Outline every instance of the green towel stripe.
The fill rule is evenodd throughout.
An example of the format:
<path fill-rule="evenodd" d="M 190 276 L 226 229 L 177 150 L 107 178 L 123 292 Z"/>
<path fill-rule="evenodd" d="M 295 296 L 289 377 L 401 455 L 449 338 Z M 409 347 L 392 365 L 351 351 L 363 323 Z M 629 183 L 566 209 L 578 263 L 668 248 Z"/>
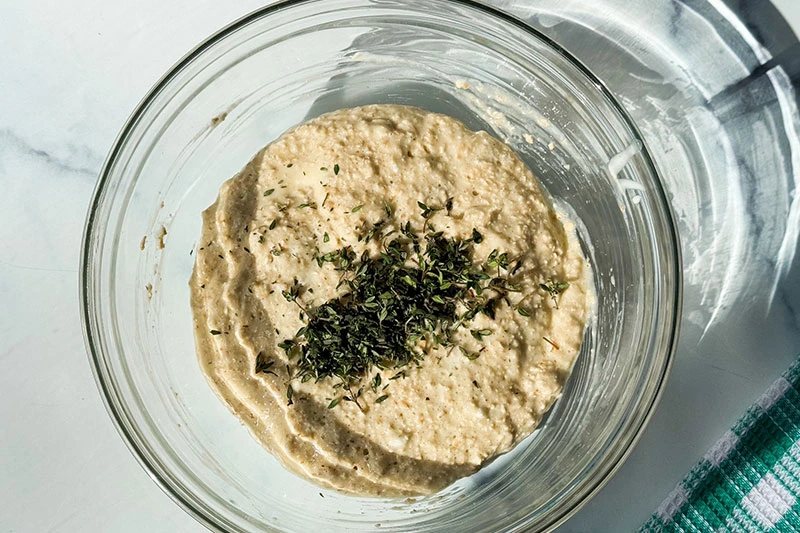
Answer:
<path fill-rule="evenodd" d="M 706 500 L 701 500 L 696 503 L 695 507 L 697 511 L 703 518 L 703 523 L 708 527 L 703 530 L 716 530 L 724 524 L 724 519 L 725 513 L 720 513 L 720 502 L 715 498 L 710 498 Z"/>
<path fill-rule="evenodd" d="M 795 361 L 790 368 L 782 375 L 786 380 L 794 386 L 797 387 L 800 383 L 800 361 Z"/>
<path fill-rule="evenodd" d="M 780 413 L 788 418 L 790 426 L 796 427 L 800 421 L 800 392 L 791 386 L 786 392 L 780 402 L 780 409 L 774 411 Z M 772 414 L 773 409 L 769 410 Z"/>
<path fill-rule="evenodd" d="M 687 518 L 691 519 L 694 517 L 693 523 L 702 525 L 701 531 L 714 531 L 724 525 L 726 512 L 720 512 L 721 506 L 718 499 L 713 497 L 705 499 L 701 499 L 695 502 L 693 509 L 694 513 L 686 513 Z"/>
<path fill-rule="evenodd" d="M 730 509 L 736 506 L 743 496 L 737 493 L 738 489 L 737 485 L 733 484 L 730 478 L 724 475 L 722 470 L 716 469 L 705 479 L 707 480 L 702 489 L 693 494 L 689 504 L 696 507 L 700 501 L 713 501 L 718 503 L 714 506 L 728 509 L 716 520 L 723 525 L 729 513 Z"/>
<path fill-rule="evenodd" d="M 797 416 L 790 413 L 790 409 L 786 409 L 783 404 L 785 400 L 781 400 L 769 411 L 768 416 L 778 429 L 780 431 L 791 438 L 798 433 L 798 427 L 794 422 L 794 416 L 800 417 L 800 412 Z"/>
<path fill-rule="evenodd" d="M 677 519 L 674 523 L 678 531 L 682 533 L 702 533 L 702 531 L 696 527 L 696 526 L 688 516 L 682 510 L 676 517 Z M 690 512 L 694 509 L 690 507 L 685 511 Z"/>

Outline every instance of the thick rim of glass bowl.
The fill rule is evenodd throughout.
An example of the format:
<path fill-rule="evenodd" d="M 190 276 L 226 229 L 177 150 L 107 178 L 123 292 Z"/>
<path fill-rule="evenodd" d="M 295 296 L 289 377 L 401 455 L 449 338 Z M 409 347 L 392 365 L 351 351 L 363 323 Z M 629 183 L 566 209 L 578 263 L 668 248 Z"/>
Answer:
<path fill-rule="evenodd" d="M 226 527 L 185 496 L 186 487 L 178 487 L 163 475 L 157 460 L 139 437 L 118 397 L 118 390 L 105 362 L 100 340 L 99 324 L 95 317 L 94 300 L 96 241 L 103 229 L 99 224 L 98 216 L 107 194 L 113 165 L 146 109 L 183 69 L 203 55 L 205 51 L 242 27 L 279 11 L 320 0 L 285 0 L 257 10 L 233 22 L 209 37 L 172 66 L 139 103 L 118 135 L 100 173 L 87 214 L 83 237 L 80 270 L 81 317 L 85 342 L 95 380 L 102 395 L 105 406 L 115 425 L 132 454 L 157 485 L 185 511 L 206 527 L 217 529 Z M 624 462 L 640 437 L 658 403 L 671 368 L 679 333 L 679 319 L 682 307 L 682 286 L 681 253 L 674 215 L 659 175 L 642 134 L 627 112 L 603 81 L 559 44 L 518 18 L 473 0 L 445 0 L 480 11 L 523 30 L 549 47 L 578 69 L 597 89 L 623 120 L 642 148 L 641 154 L 655 178 L 656 193 L 666 219 L 668 245 L 675 262 L 670 266 L 674 269 L 675 281 L 671 297 L 674 305 L 667 317 L 671 323 L 664 355 L 665 360 L 650 403 L 637 428 L 631 428 L 632 434 L 625 446 L 612 460 L 610 466 L 594 478 L 594 484 L 586 487 L 582 499 L 545 524 L 540 524 L 544 530 L 552 530 L 563 523 L 587 502 L 605 485 Z"/>

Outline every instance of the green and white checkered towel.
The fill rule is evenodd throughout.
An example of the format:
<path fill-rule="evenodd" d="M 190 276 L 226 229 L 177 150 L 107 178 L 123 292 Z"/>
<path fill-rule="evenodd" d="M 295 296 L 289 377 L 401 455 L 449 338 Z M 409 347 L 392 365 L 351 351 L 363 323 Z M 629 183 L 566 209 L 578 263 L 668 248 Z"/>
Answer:
<path fill-rule="evenodd" d="M 683 533 L 728 532 L 768 533 L 800 531 L 800 358 L 760 397 L 733 429 L 725 434 L 672 492 L 639 532 L 679 532 Z"/>

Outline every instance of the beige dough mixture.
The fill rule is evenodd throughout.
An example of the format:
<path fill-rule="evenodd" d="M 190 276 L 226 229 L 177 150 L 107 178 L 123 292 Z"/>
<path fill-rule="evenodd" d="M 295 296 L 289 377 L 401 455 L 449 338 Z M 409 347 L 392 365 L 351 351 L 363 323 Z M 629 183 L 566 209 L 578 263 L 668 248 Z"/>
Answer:
<path fill-rule="evenodd" d="M 218 200 L 203 213 L 203 231 L 190 288 L 200 364 L 214 390 L 256 438 L 289 469 L 319 484 L 353 494 L 393 497 L 433 493 L 468 475 L 530 434 L 557 398 L 579 352 L 592 301 L 589 266 L 574 235 L 574 225 L 556 213 L 532 174 L 509 147 L 484 132 L 473 132 L 450 117 L 407 106 L 375 105 L 332 112 L 297 127 L 260 151 L 244 169 L 221 187 Z M 520 265 L 510 277 L 516 289 L 496 309 L 493 318 L 482 313 L 452 333 L 453 346 L 432 346 L 418 340 L 424 359 L 403 369 L 369 369 L 359 401 L 339 401 L 345 393 L 335 378 L 291 380 L 295 363 L 279 345 L 306 325 L 314 308 L 349 291 L 334 263 L 318 259 L 349 245 L 357 255 L 379 256 L 386 239 L 361 240 L 365 228 L 381 219 L 395 236 L 406 221 L 419 231 L 432 227 L 446 237 L 468 241 L 476 229 L 483 238 L 470 244 L 476 262 L 484 262 L 494 250 L 501 250 Z M 303 287 L 293 302 L 285 296 L 298 286 Z M 368 387 L 381 372 L 381 387 Z M 432 208 L 427 214 L 419 203 Z"/>

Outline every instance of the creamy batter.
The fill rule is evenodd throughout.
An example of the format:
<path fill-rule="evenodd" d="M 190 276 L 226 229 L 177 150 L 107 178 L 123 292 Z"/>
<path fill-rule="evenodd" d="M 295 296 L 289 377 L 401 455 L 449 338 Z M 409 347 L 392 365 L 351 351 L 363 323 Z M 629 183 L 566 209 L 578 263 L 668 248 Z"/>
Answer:
<path fill-rule="evenodd" d="M 261 443 L 290 469 L 322 485 L 353 494 L 387 496 L 430 494 L 473 472 L 529 435 L 559 395 L 580 349 L 591 299 L 590 272 L 569 221 L 560 220 L 532 174 L 509 147 L 483 132 L 474 133 L 452 118 L 406 106 L 376 105 L 333 112 L 299 126 L 259 152 L 241 172 L 223 185 L 217 201 L 204 213 L 202 237 L 191 285 L 199 361 L 214 390 Z M 381 240 L 358 241 L 364 227 L 386 217 L 386 205 L 391 206 L 391 224 L 410 222 L 418 229 L 426 226 L 418 203 L 443 207 L 451 197 L 451 210 L 438 210 L 426 221 L 448 237 L 467 240 L 477 228 L 484 239 L 474 245 L 474 256 L 482 262 L 493 250 L 502 250 L 522 263 L 512 278 L 520 290 L 496 310 L 494 319 L 482 314 L 453 334 L 454 343 L 478 358 L 465 357 L 461 350 L 441 346 L 431 349 L 419 366 L 405 369 L 405 377 L 389 380 L 398 371 L 382 370 L 385 389 L 366 389 L 359 404 L 343 401 L 329 409 L 331 402 L 343 394 L 335 379 L 291 381 L 292 362 L 278 344 L 291 337 L 308 321 L 303 312 L 347 292 L 333 264 L 317 262 L 320 256 L 348 245 L 357 253 L 379 254 Z M 305 288 L 295 303 L 284 297 L 298 279 Z M 543 288 L 557 282 L 569 287 L 555 295 Z M 477 340 L 469 329 L 490 330 L 489 335 Z M 378 371 L 373 368 L 363 381 L 368 384 Z"/>

